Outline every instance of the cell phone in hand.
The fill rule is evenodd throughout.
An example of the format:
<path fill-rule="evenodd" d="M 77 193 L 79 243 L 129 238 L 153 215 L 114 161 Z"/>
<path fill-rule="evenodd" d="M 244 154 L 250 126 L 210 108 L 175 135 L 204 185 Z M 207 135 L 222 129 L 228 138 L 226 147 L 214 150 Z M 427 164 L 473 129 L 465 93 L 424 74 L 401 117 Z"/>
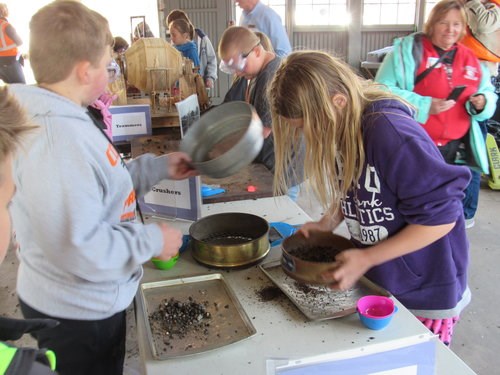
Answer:
<path fill-rule="evenodd" d="M 453 89 L 446 99 L 447 100 L 454 100 L 456 101 L 465 89 L 466 87 L 465 85 L 461 85 L 453 88 Z"/>

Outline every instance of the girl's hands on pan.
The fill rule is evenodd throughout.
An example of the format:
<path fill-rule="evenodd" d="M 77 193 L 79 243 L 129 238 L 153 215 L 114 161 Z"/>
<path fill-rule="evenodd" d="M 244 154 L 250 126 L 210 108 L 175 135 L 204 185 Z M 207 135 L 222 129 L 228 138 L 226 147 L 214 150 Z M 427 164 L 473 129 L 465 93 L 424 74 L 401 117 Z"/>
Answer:
<path fill-rule="evenodd" d="M 346 290 L 352 287 L 366 271 L 372 267 L 372 265 L 366 255 L 364 250 L 352 248 L 341 252 L 335 258 L 335 266 L 330 270 L 322 274 L 322 278 L 327 282 L 331 283 L 330 287 L 334 289 Z"/>

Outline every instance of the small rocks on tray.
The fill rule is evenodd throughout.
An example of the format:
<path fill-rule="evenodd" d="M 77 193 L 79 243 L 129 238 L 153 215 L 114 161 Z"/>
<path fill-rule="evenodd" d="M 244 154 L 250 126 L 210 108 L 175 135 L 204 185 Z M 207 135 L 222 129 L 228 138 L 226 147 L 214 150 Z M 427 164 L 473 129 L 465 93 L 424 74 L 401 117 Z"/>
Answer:
<path fill-rule="evenodd" d="M 183 302 L 173 298 L 162 300 L 157 310 L 150 314 L 150 321 L 167 336 L 171 339 L 178 338 L 183 338 L 188 334 L 192 332 L 203 333 L 206 337 L 208 334 L 208 327 L 210 326 L 211 314 L 207 311 L 208 301 L 201 303 L 196 302 L 192 297 L 188 297 L 188 301 Z"/>

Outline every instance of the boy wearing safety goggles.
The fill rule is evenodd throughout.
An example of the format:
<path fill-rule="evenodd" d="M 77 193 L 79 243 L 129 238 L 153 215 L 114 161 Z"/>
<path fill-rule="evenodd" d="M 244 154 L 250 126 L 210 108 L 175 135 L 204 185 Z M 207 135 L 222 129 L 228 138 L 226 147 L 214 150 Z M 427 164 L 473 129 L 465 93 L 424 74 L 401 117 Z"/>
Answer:
<path fill-rule="evenodd" d="M 280 64 L 281 60 L 274 52 L 265 50 L 260 42 L 260 38 L 252 31 L 244 27 L 233 26 L 225 30 L 221 38 L 218 50 L 221 61 L 219 67 L 222 72 L 235 75 L 240 78 L 248 80 L 248 84 L 245 97 L 245 101 L 254 106 L 264 126 L 264 143 L 261 151 L 254 161 L 265 165 L 273 173 L 275 162 L 273 136 L 271 132 L 271 115 L 267 93 L 268 86 Z M 298 136 L 293 145 L 292 157 L 294 161 L 288 171 L 290 178 L 290 184 L 286 193 L 295 201 L 299 192 L 299 185 L 303 179 L 301 168 L 295 168 L 296 165 L 302 165 L 304 150 L 303 138 Z"/>

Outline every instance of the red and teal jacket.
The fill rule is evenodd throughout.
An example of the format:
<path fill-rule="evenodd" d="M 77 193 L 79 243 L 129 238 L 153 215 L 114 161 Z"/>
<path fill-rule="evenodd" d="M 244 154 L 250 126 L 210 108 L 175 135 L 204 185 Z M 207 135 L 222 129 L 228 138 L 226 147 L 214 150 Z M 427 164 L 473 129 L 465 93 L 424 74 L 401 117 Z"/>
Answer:
<path fill-rule="evenodd" d="M 375 80 L 380 83 L 385 84 L 389 89 L 409 102 L 416 108 L 415 118 L 424 128 L 436 145 L 441 146 L 446 144 L 450 141 L 461 138 L 467 133 L 472 121 L 483 121 L 489 119 L 495 111 L 497 99 L 486 68 L 481 65 L 471 50 L 459 43 L 451 48 L 456 48 L 455 56 L 451 68 L 452 74 L 448 76 L 447 68 L 445 64 L 440 63 L 423 79 L 415 86 L 415 80 L 418 75 L 432 65 L 439 59 L 439 55 L 428 38 L 423 33 L 416 33 L 405 37 L 396 39 L 392 52 L 387 55 L 377 73 Z M 459 98 L 455 106 L 449 110 L 436 115 L 430 115 L 430 110 L 432 98 L 446 98 L 455 86 L 466 85 L 466 89 Z M 470 96 L 480 94 L 485 95 L 486 103 L 485 108 L 479 113 L 472 107 L 469 101 Z"/>

